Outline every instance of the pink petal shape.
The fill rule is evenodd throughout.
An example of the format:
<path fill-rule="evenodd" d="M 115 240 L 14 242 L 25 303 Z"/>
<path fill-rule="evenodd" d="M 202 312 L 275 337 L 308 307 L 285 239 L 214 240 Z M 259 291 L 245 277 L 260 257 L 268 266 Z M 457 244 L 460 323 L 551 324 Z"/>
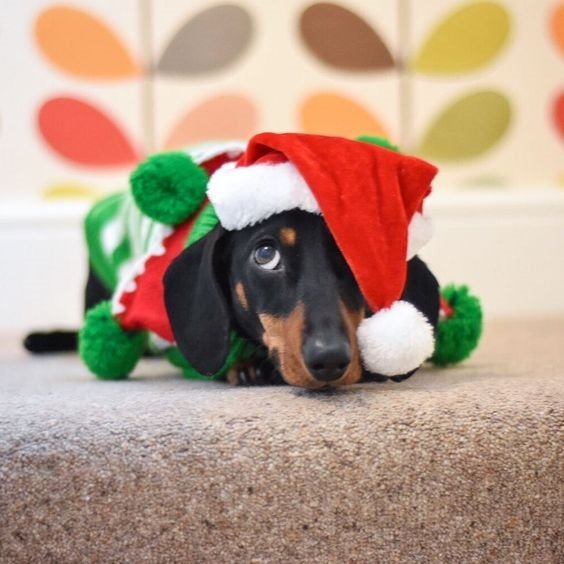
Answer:
<path fill-rule="evenodd" d="M 227 139 L 247 139 L 256 131 L 258 122 L 257 111 L 252 101 L 242 95 L 234 94 L 222 94 L 207 99 L 192 108 L 181 117 L 172 129 L 165 143 L 167 149 L 181 147 L 196 142 Z"/>
<path fill-rule="evenodd" d="M 123 166 L 133 164 L 139 160 L 139 155 L 113 120 L 100 110 L 87 102 L 75 98 L 65 97 L 57 97 L 49 100 L 42 105 L 38 114 L 38 124 L 41 135 L 51 148 L 61 156 L 77 164 L 99 167 L 112 166 Z"/>

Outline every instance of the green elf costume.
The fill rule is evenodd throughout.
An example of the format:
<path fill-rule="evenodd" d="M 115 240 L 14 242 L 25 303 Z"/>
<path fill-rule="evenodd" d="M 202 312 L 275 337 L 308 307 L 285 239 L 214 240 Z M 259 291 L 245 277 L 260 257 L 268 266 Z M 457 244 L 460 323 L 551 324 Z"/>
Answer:
<path fill-rule="evenodd" d="M 200 144 L 179 152 L 161 153 L 148 158 L 131 174 L 131 191 L 109 196 L 96 204 L 85 219 L 86 236 L 92 269 L 113 295 L 111 300 L 100 303 L 87 312 L 85 323 L 79 335 L 79 352 L 89 369 L 102 380 L 126 378 L 146 349 L 163 354 L 189 378 L 210 378 L 200 374 L 189 364 L 176 347 L 165 307 L 162 280 L 171 261 L 185 248 L 210 232 L 219 222 L 213 206 L 205 197 L 209 178 L 224 165 L 236 162 L 245 152 L 246 144 L 234 141 Z M 481 309 L 477 299 L 470 295 L 466 287 L 448 286 L 442 290 L 441 318 L 435 339 L 435 351 L 430 360 L 440 366 L 466 359 L 477 345 L 481 332 Z M 230 352 L 223 367 L 212 378 L 223 378 L 232 365 L 257 354 L 256 347 L 232 332 Z M 359 141 L 376 144 L 392 150 L 397 149 L 381 138 L 361 137 Z"/>
<path fill-rule="evenodd" d="M 208 177 L 224 164 L 237 159 L 244 151 L 245 143 L 229 142 L 200 144 L 189 148 L 184 152 L 169 152 L 151 156 L 131 174 L 131 191 L 114 194 L 98 202 L 90 211 L 85 222 L 86 238 L 92 270 L 113 294 L 112 301 L 100 303 L 89 311 L 79 337 L 79 353 L 90 370 L 101 379 L 119 379 L 127 377 L 146 349 L 156 353 L 164 353 L 171 362 L 182 369 L 187 378 L 203 377 L 190 366 L 174 345 L 174 339 L 166 313 L 162 288 L 162 278 L 169 264 L 187 246 L 202 238 L 217 225 L 218 221 L 212 205 L 205 199 Z M 224 367 L 211 378 L 222 378 L 233 363 L 249 356 L 255 348 L 233 333 L 231 352 Z"/>

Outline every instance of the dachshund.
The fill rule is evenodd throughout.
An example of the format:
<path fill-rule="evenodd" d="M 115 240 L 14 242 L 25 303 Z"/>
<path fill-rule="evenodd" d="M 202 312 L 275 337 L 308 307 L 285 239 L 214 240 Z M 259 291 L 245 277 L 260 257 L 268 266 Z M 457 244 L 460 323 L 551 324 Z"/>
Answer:
<path fill-rule="evenodd" d="M 317 389 L 366 381 L 382 381 L 388 379 L 380 375 L 367 373 L 362 367 L 355 330 L 364 317 L 370 313 L 353 275 L 321 216 L 298 210 L 281 212 L 253 226 L 236 231 L 227 231 L 219 225 L 201 240 L 182 251 L 170 265 L 164 278 L 165 301 L 170 322 L 179 348 L 190 364 L 203 373 L 212 374 L 223 366 L 229 350 L 229 333 L 231 328 L 260 347 L 264 353 L 262 360 L 238 364 L 229 371 L 227 378 L 233 384 L 285 383 L 306 388 Z M 436 331 L 439 315 L 439 284 L 422 260 L 416 256 L 407 263 L 407 279 L 402 299 L 416 306 Z M 400 382 L 413 374 L 414 370 L 407 374 L 398 374 L 391 379 Z"/>
<path fill-rule="evenodd" d="M 249 361 L 235 364 L 226 375 L 231 384 L 272 384 L 283 383 L 313 389 L 317 389 L 366 381 L 386 381 L 387 377 L 369 373 L 362 366 L 356 334 L 357 326 L 370 312 L 351 271 L 321 216 L 297 210 L 277 214 L 253 226 L 230 232 L 219 225 L 199 241 L 183 250 L 168 268 L 164 278 L 165 301 L 168 315 L 179 349 L 194 368 L 203 374 L 212 374 L 221 369 L 229 351 L 229 334 L 232 329 L 258 346 L 258 353 Z M 407 277 L 402 299 L 413 304 L 436 330 L 439 314 L 439 284 L 421 258 L 414 257 L 407 264 Z M 35 353 L 77 349 L 76 332 L 60 332 L 32 333 L 25 339 L 24 346 Z M 111 293 L 91 269 L 85 289 L 85 310 L 111 297 Z M 395 375 L 392 380 L 401 382 L 413 372 Z"/>
<path fill-rule="evenodd" d="M 259 348 L 250 361 L 236 363 L 227 374 L 227 381 L 236 384 L 285 383 L 315 389 L 367 381 L 383 381 L 389 378 L 367 372 L 362 366 L 356 332 L 361 321 L 371 313 L 348 265 L 322 216 L 299 210 L 292 210 L 276 214 L 250 227 L 229 231 L 219 225 L 200 240 L 180 252 L 167 269 L 163 280 L 166 311 L 178 348 L 194 369 L 203 374 L 214 374 L 223 368 L 230 349 L 230 335 L 233 330 Z M 410 303 L 423 314 L 435 331 L 440 311 L 439 284 L 421 259 L 415 257 L 407 262 L 407 275 L 402 300 Z M 23 344 L 31 352 L 48 352 L 77 349 L 77 332 L 31 333 Z M 112 293 L 91 269 L 86 286 L 85 305 L 87 311 L 101 301 L 110 299 Z M 391 380 L 400 381 L 410 376 L 414 371 L 391 376 Z"/>

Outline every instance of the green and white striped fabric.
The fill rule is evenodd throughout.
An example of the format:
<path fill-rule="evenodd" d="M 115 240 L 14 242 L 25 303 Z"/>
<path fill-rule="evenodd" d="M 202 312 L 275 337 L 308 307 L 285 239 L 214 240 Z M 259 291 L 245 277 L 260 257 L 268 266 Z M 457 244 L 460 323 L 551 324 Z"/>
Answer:
<path fill-rule="evenodd" d="M 85 231 L 91 266 L 95 273 L 112 293 L 116 289 L 119 281 L 135 262 L 147 252 L 157 233 L 162 234 L 163 225 L 143 215 L 139 210 L 129 192 L 124 192 L 111 195 L 96 203 L 87 216 L 85 222 Z"/>

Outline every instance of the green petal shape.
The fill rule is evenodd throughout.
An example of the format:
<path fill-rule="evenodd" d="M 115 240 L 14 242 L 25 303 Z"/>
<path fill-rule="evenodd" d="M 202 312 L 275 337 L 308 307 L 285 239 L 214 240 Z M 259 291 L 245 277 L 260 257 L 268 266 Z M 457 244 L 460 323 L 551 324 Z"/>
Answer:
<path fill-rule="evenodd" d="M 446 161 L 455 161 L 477 157 L 485 153 L 499 142 L 508 129 L 511 119 L 511 106 L 509 101 L 503 94 L 493 91 L 480 91 L 464 96 L 449 106 L 437 117 L 428 130 L 417 150 L 418 154 L 431 159 Z"/>
<path fill-rule="evenodd" d="M 451 13 L 432 30 L 412 63 L 412 68 L 421 73 L 433 75 L 448 75 L 472 72 L 491 62 L 504 46 L 508 39 L 511 27 L 510 17 L 508 13 L 500 3 L 492 1 L 469 2 Z"/>

